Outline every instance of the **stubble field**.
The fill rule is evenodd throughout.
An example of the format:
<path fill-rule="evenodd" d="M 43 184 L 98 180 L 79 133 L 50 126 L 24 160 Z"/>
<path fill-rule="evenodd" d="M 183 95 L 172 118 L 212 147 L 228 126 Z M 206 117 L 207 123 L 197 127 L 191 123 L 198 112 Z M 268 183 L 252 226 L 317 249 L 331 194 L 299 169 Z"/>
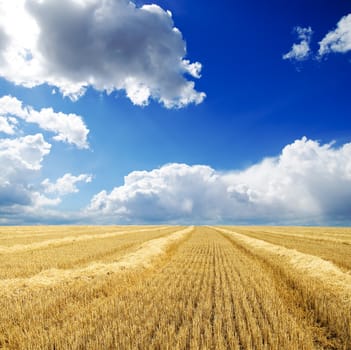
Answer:
<path fill-rule="evenodd" d="M 51 227 L 0 227 L 0 349 L 278 349 L 351 349 L 351 228 L 257 227 L 103 226 Z"/>

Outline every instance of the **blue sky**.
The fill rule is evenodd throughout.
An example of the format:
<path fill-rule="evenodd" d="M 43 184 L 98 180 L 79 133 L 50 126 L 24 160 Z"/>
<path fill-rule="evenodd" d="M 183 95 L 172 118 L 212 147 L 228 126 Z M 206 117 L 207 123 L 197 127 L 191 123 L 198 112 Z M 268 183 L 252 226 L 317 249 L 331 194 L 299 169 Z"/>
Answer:
<path fill-rule="evenodd" d="M 0 115 L 0 224 L 79 223 L 113 224 L 146 223 L 347 225 L 351 224 L 351 130 L 349 85 L 351 69 L 351 1 L 249 1 L 216 3 L 212 1 L 176 1 L 130 2 L 123 0 L 16 0 L 0 2 Z"/>

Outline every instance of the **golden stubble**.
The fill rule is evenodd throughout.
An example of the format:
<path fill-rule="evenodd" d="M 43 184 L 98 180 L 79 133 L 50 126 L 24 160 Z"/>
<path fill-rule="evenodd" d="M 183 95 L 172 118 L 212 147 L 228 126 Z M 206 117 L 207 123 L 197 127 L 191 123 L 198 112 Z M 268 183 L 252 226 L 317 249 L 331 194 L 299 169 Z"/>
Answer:
<path fill-rule="evenodd" d="M 286 350 L 335 349 L 350 350 L 350 293 L 347 283 L 350 275 L 325 257 L 321 258 L 310 248 L 309 254 L 261 239 L 250 237 L 254 229 L 229 227 L 170 227 L 158 230 L 153 227 L 148 231 L 112 237 L 100 238 L 82 242 L 71 242 L 71 249 L 76 249 L 76 254 L 84 256 L 84 266 L 78 261 L 67 264 L 67 268 L 49 268 L 23 278 L 0 278 L 0 348 L 9 349 L 247 349 Z M 79 250 L 90 249 L 93 242 L 100 246 L 99 259 L 96 254 L 84 254 Z M 45 249 L 48 254 L 57 252 L 58 245 L 32 250 L 34 255 Z M 3 255 L 20 259 L 21 255 L 30 259 L 30 250 Z M 315 246 L 323 244 L 321 231 L 317 231 Z M 281 233 L 281 228 L 264 228 L 272 234 Z M 92 234 L 89 227 L 79 231 L 83 235 Z M 119 253 L 112 254 L 108 247 L 113 244 Z M 60 255 L 63 265 L 68 256 Z M 292 228 L 292 236 L 301 234 Z"/>

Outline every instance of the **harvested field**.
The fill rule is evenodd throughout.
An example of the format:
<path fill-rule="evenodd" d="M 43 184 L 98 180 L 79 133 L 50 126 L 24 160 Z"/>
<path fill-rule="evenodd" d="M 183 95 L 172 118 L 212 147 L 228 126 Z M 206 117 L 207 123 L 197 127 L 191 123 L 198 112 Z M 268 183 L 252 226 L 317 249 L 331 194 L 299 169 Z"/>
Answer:
<path fill-rule="evenodd" d="M 106 233 L 103 229 L 100 233 L 88 234 L 83 233 L 79 236 L 68 236 L 51 240 L 44 240 L 31 244 L 20 246 L 16 245 L 0 250 L 0 278 L 9 278 L 28 277 L 39 272 L 54 268 L 65 268 L 81 267 L 93 261 L 112 262 L 132 250 L 145 241 L 165 235 L 174 231 L 174 228 L 162 227 L 127 231 L 123 229 Z"/>
<path fill-rule="evenodd" d="M 117 234 L 117 235 L 136 231 L 140 232 L 147 231 L 154 229 L 159 230 L 161 227 L 135 227 L 131 226 L 125 227 L 110 226 L 104 227 L 66 227 L 62 226 L 53 228 L 45 226 L 39 226 L 31 229 L 27 227 L 23 228 L 16 227 L 0 228 L 0 252 L 3 253 L 17 251 L 31 250 L 55 244 L 56 245 L 85 240 L 97 238 L 112 237 Z M 160 229 L 166 228 L 165 226 Z"/>
<path fill-rule="evenodd" d="M 19 244 L 19 235 L 30 235 L 30 228 L 9 229 L 14 235 L 13 245 L 7 227 L 1 229 L 0 237 L 6 235 L 8 251 L 0 251 L 0 308 L 0 348 L 7 349 L 265 349 L 351 349 L 351 275 L 347 267 L 351 256 L 340 250 L 346 263 L 341 266 L 335 262 L 336 250 L 328 251 L 330 242 L 338 246 L 347 246 L 351 236 L 351 229 L 315 229 L 263 227 L 123 227 L 94 227 L 66 228 L 60 237 L 58 228 L 49 226 L 47 235 L 42 227 L 33 229 L 39 240 Z M 18 244 L 26 245 L 27 249 L 10 249 Z M 306 248 L 302 250 L 303 240 L 307 240 Z M 77 237 L 68 243 L 64 238 Z M 55 240 L 60 243 L 43 244 Z"/>
<path fill-rule="evenodd" d="M 234 227 L 235 232 L 239 233 L 271 243 L 283 246 L 287 248 L 294 249 L 303 253 L 315 255 L 332 262 L 346 270 L 351 270 L 351 228 L 311 228 L 293 227 L 289 228 L 279 227 L 252 227 L 248 228 L 240 227 Z"/>

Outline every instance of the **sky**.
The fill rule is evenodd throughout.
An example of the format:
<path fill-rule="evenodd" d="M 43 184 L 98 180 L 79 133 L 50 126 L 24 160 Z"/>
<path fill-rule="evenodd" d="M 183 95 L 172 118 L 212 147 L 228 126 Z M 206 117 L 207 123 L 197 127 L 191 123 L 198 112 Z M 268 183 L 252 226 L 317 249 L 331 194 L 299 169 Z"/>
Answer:
<path fill-rule="evenodd" d="M 351 225 L 351 104 L 349 83 L 351 76 L 351 1 L 313 0 L 297 0 L 293 2 L 248 0 L 240 1 L 132 0 L 0 0 L 0 225 L 73 224 L 212 224 L 327 225 Z"/>

